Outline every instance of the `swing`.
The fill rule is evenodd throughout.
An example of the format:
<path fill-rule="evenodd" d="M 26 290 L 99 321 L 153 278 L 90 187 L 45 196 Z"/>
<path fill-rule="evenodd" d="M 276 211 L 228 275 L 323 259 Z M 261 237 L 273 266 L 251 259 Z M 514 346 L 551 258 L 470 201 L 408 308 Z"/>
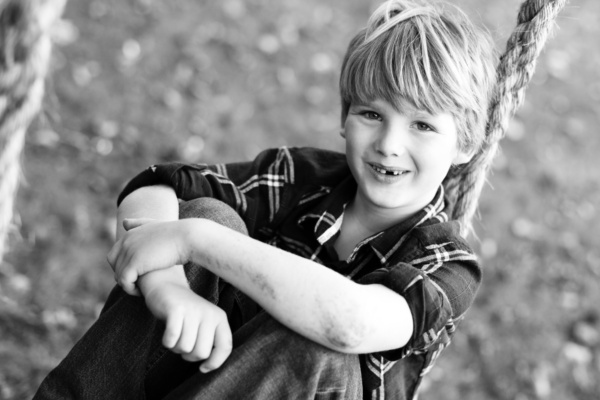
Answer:
<path fill-rule="evenodd" d="M 44 83 L 51 51 L 50 28 L 62 13 L 66 0 L 0 0 L 0 263 L 5 250 L 5 241 L 11 225 L 14 202 L 20 175 L 20 160 L 27 128 L 40 109 L 44 92 Z M 497 88 L 489 112 L 485 144 L 464 168 L 450 173 L 444 183 L 448 194 L 457 196 L 453 217 L 468 222 L 462 226 L 470 226 L 469 222 L 476 212 L 478 199 L 484 185 L 488 171 L 497 152 L 499 141 L 504 137 L 509 121 L 523 101 L 526 87 L 534 72 L 537 58 L 541 51 L 553 26 L 556 17 L 565 4 L 567 0 L 525 0 L 518 14 L 517 25 L 508 41 L 506 50 L 500 60 L 497 71 Z M 472 193 L 466 197 L 455 193 Z M 473 190 L 457 190 L 461 188 Z"/>
<path fill-rule="evenodd" d="M 558 14 L 568 0 L 526 0 L 521 6 L 518 14 L 516 26 L 508 40 L 506 49 L 500 60 L 497 70 L 497 80 L 495 92 L 488 113 L 485 142 L 480 150 L 476 153 L 471 161 L 462 168 L 450 172 L 444 183 L 447 192 L 456 197 L 452 218 L 465 222 L 463 226 L 469 227 L 472 217 L 476 214 L 478 199 L 486 181 L 487 174 L 499 147 L 500 140 L 504 137 L 511 118 L 524 101 L 525 90 L 534 72 L 538 56 L 541 52 Z M 463 236 L 467 235 L 469 231 L 463 231 Z M 468 192 L 468 196 L 461 195 Z"/>
<path fill-rule="evenodd" d="M 27 26 L 34 27 L 33 31 L 41 32 L 34 26 L 35 18 L 24 18 L 17 22 L 23 11 L 16 11 L 21 3 L 12 2 L 6 3 L 0 0 L 0 82 L 0 135 L 1 141 L 0 176 L 1 180 L 0 204 L 4 205 L 5 199 L 9 199 L 7 216 L 11 214 L 18 175 L 18 154 L 22 151 L 25 132 L 29 123 L 39 109 L 43 92 L 43 77 L 46 71 L 49 53 L 49 42 L 45 33 L 30 36 Z M 463 187 L 477 188 L 477 196 L 457 199 L 458 207 L 462 212 L 460 217 L 469 219 L 474 213 L 478 193 L 482 189 L 486 171 L 490 166 L 499 142 L 503 138 L 510 118 L 523 101 L 524 90 L 532 75 L 535 65 L 535 61 L 545 42 L 553 20 L 566 1 L 542 1 L 524 3 L 519 14 L 519 26 L 509 41 L 509 45 L 499 65 L 497 91 L 490 110 L 488 123 L 486 144 L 466 167 L 472 169 L 473 173 L 450 176 L 445 184 L 449 187 L 459 188 Z M 9 165 L 15 173 L 11 176 L 5 175 Z M 458 190 L 457 193 L 470 192 L 469 190 Z M 36 9 L 32 6 L 28 11 L 32 12 Z M 0 228 L 8 227 L 8 221 Z M 2 4 L 10 4 L 5 9 Z M 4 185 L 5 180 L 12 185 Z"/>
<path fill-rule="evenodd" d="M 51 42 L 49 32 L 52 26 L 62 13 L 66 0 L 0 0 L 0 263 L 5 252 L 5 241 L 11 226 L 14 202 L 20 178 L 20 159 L 24 144 L 26 130 L 40 109 L 44 93 L 44 84 L 51 53 Z"/>

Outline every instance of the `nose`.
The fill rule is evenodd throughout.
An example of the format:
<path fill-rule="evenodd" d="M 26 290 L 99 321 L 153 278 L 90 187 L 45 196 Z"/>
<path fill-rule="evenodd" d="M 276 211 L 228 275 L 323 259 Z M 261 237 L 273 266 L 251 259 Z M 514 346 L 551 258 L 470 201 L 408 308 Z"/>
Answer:
<path fill-rule="evenodd" d="M 406 144 L 408 137 L 406 130 L 397 124 L 383 124 L 377 136 L 374 146 L 376 152 L 385 157 L 398 157 L 406 151 Z"/>

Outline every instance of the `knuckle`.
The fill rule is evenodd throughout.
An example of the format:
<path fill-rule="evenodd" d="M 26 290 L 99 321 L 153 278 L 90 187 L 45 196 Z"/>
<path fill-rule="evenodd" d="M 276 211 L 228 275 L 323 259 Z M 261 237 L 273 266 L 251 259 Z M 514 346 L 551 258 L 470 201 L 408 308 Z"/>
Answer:
<path fill-rule="evenodd" d="M 186 354 L 188 353 L 184 351 L 180 348 L 182 347 L 177 344 L 174 344 L 170 349 L 173 353 L 180 354 Z"/>
<path fill-rule="evenodd" d="M 163 346 L 167 347 L 168 348 L 173 348 L 174 336 L 172 333 L 165 333 L 162 340 Z"/>
<path fill-rule="evenodd" d="M 225 362 L 225 358 L 213 359 L 215 358 L 208 360 L 204 365 L 206 370 L 214 370 L 218 368 Z"/>
<path fill-rule="evenodd" d="M 201 371 L 204 373 L 211 372 L 219 367 L 206 363 L 201 365 Z"/>
<path fill-rule="evenodd" d="M 171 305 L 171 313 L 181 319 L 183 319 L 186 314 L 186 309 L 185 305 L 178 302 L 176 302 Z"/>
<path fill-rule="evenodd" d="M 230 335 L 229 337 L 224 340 L 219 346 L 220 351 L 224 352 L 222 353 L 230 354 L 233 349 L 233 343 Z"/>
<path fill-rule="evenodd" d="M 175 332 L 171 330 L 168 330 L 164 333 L 162 342 L 164 347 L 175 350 L 176 342 L 176 341 L 178 337 L 176 333 L 177 332 Z"/>
<path fill-rule="evenodd" d="M 181 357 L 185 360 L 191 362 L 196 362 L 202 360 L 196 356 L 197 355 L 191 354 L 183 354 Z"/>
<path fill-rule="evenodd" d="M 199 349 L 195 352 L 195 356 L 198 357 L 199 360 L 204 360 L 209 358 L 211 354 L 211 351 L 207 349 Z"/>
<path fill-rule="evenodd" d="M 128 280 L 122 275 L 117 278 L 117 283 L 122 287 L 125 289 L 128 288 Z"/>
<path fill-rule="evenodd" d="M 228 355 L 231 354 L 232 350 L 233 350 L 233 346 L 232 342 L 228 342 L 228 343 L 224 345 L 223 351 Z"/>
<path fill-rule="evenodd" d="M 191 353 L 193 349 L 189 344 L 185 343 L 181 343 L 176 346 L 176 347 L 181 354 L 187 354 Z"/>

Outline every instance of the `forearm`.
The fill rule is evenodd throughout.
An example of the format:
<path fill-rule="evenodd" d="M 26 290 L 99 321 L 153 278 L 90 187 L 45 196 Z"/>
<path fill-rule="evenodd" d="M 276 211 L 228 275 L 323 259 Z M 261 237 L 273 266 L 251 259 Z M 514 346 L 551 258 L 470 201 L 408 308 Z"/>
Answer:
<path fill-rule="evenodd" d="M 158 186 L 153 186 L 143 187 L 133 192 L 123 199 L 117 210 L 117 240 L 121 237 L 125 231 L 123 227 L 123 220 L 129 218 L 149 218 L 162 221 L 177 220 L 179 216 L 179 207 L 178 200 L 173 189 L 167 186 L 162 185 Z M 144 296 L 153 288 L 162 283 L 173 283 L 189 287 L 185 274 L 181 265 L 166 269 L 152 272 L 140 277 L 137 284 L 141 292 Z"/>
<path fill-rule="evenodd" d="M 265 244 L 206 220 L 190 221 L 189 239 L 191 252 L 189 258 L 231 283 L 256 301 L 273 317 L 296 332 L 327 347 L 343 352 L 362 353 L 387 350 L 403 346 L 409 339 L 412 332 L 412 317 L 405 301 L 401 296 L 380 285 L 359 285 L 331 270 L 311 261 Z"/>

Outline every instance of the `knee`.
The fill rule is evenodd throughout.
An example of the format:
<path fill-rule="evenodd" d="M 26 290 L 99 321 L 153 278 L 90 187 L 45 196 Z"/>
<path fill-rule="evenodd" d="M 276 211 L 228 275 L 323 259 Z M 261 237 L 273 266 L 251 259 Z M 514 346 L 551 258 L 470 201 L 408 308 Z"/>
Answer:
<path fill-rule="evenodd" d="M 264 347 L 265 353 L 261 354 L 268 358 L 272 364 L 280 368 L 285 365 L 292 375 L 311 386 L 315 387 L 316 398 L 322 398 L 324 394 L 332 395 L 325 398 L 342 398 L 333 396 L 337 393 L 346 393 L 350 396 L 345 398 L 357 398 L 349 394 L 362 392 L 361 385 L 361 374 L 359 357 L 355 354 L 345 354 L 325 347 L 298 334 L 275 321 L 271 320 L 265 324 L 263 334 L 270 338 L 265 340 L 271 344 Z"/>
<path fill-rule="evenodd" d="M 179 219 L 190 218 L 203 218 L 208 219 L 247 235 L 248 234 L 246 226 L 244 222 L 237 212 L 231 207 L 222 201 L 212 198 L 204 197 L 180 203 L 179 208 Z"/>
<path fill-rule="evenodd" d="M 284 357 L 289 357 L 302 365 L 302 362 L 318 365 L 332 367 L 353 368 L 358 366 L 358 356 L 356 355 L 343 353 L 330 349 L 303 336 L 293 331 L 271 318 L 269 318 L 263 325 L 261 335 L 268 337 L 267 342 L 270 342 L 271 346 L 280 355 L 287 353 Z"/>

